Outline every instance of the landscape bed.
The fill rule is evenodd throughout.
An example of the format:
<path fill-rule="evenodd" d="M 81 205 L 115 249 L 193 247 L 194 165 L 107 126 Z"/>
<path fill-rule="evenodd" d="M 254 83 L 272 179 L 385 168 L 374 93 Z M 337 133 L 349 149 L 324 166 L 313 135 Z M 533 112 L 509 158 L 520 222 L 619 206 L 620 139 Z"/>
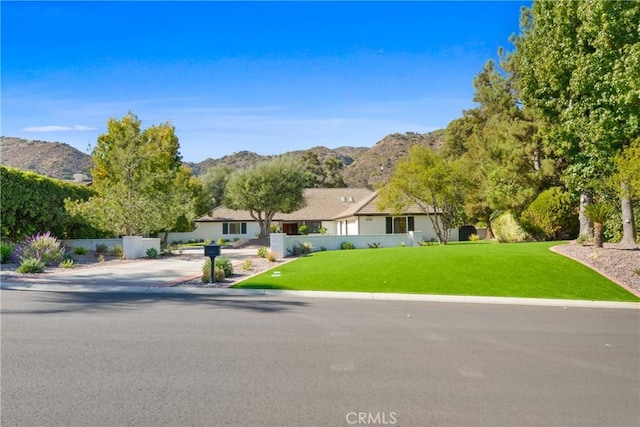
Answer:
<path fill-rule="evenodd" d="M 394 293 L 490 296 L 639 302 L 639 298 L 605 277 L 573 260 L 552 252 L 549 248 L 559 242 L 501 244 L 490 242 L 472 242 L 439 246 L 386 248 L 316 252 L 248 279 L 234 286 L 238 288 Z"/>

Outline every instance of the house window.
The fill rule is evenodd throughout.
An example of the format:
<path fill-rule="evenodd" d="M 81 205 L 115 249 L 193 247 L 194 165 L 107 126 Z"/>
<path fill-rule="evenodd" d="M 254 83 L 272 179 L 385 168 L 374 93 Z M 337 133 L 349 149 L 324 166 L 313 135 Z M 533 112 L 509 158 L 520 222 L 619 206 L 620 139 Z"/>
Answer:
<path fill-rule="evenodd" d="M 320 230 L 322 226 L 322 222 L 320 221 L 308 221 L 307 220 L 306 225 L 309 226 L 309 232 L 312 233 L 320 233 Z"/>
<path fill-rule="evenodd" d="M 405 234 L 410 231 L 414 231 L 414 217 L 410 216 L 401 216 L 397 217 L 386 217 L 386 234 Z"/>
<path fill-rule="evenodd" d="M 227 223 L 223 223 L 223 234 L 226 235 L 232 234 L 230 235 L 247 234 L 247 229 L 246 222 L 229 222 Z"/>
<path fill-rule="evenodd" d="M 393 233 L 396 234 L 406 234 L 407 230 L 407 222 L 406 217 L 394 217 L 393 220 Z"/>

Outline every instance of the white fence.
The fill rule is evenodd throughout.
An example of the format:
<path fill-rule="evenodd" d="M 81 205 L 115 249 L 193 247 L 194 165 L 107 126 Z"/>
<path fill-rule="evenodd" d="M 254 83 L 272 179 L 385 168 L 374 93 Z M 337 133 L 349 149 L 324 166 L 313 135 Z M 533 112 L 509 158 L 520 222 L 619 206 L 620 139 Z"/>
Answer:
<path fill-rule="evenodd" d="M 422 232 L 418 231 L 414 231 L 407 234 L 382 234 L 360 235 L 288 235 L 280 233 L 272 233 L 270 236 L 270 249 L 279 257 L 287 257 L 295 246 L 305 243 L 311 243 L 313 250 L 337 250 L 341 249 L 343 242 L 349 242 L 356 248 L 367 248 L 373 244 L 379 245 L 381 247 L 414 246 L 418 246 L 422 240 Z"/>

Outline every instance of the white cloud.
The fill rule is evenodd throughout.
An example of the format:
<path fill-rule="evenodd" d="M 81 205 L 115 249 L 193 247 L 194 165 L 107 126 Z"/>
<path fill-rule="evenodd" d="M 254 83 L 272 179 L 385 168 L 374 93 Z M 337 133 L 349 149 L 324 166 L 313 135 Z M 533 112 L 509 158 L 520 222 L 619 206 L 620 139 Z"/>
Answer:
<path fill-rule="evenodd" d="M 50 126 L 29 127 L 23 128 L 22 131 L 33 132 L 51 132 L 72 131 L 93 131 L 98 129 L 92 127 L 84 126 L 80 125 L 70 126 L 48 125 Z"/>

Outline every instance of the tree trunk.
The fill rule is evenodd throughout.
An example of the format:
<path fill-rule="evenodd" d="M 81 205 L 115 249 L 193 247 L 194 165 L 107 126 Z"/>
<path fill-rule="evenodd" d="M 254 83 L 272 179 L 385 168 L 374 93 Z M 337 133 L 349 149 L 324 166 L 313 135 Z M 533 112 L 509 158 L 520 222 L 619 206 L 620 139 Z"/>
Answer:
<path fill-rule="evenodd" d="M 593 202 L 591 193 L 584 191 L 580 195 L 579 219 L 580 227 L 579 235 L 582 236 L 591 237 L 593 233 L 593 224 L 586 216 L 584 212 L 586 206 Z"/>
<path fill-rule="evenodd" d="M 603 246 L 604 235 L 603 228 L 603 224 L 595 222 L 593 230 L 594 230 L 594 247 L 597 248 L 602 248 Z"/>
<path fill-rule="evenodd" d="M 621 206 L 623 229 L 623 235 L 621 243 L 629 245 L 636 245 L 636 237 L 635 222 L 633 208 L 633 201 L 629 194 L 630 194 L 627 182 L 622 182 L 621 185 L 622 189 Z"/>
<path fill-rule="evenodd" d="M 266 220 L 259 220 L 260 231 L 259 238 L 265 238 L 269 237 L 270 225 L 270 223 Z"/>
<path fill-rule="evenodd" d="M 486 218 L 486 225 L 487 223 L 486 231 L 486 235 L 485 239 L 488 240 L 493 240 L 495 237 L 493 233 L 492 227 L 491 224 L 491 214 L 488 214 Z"/>

